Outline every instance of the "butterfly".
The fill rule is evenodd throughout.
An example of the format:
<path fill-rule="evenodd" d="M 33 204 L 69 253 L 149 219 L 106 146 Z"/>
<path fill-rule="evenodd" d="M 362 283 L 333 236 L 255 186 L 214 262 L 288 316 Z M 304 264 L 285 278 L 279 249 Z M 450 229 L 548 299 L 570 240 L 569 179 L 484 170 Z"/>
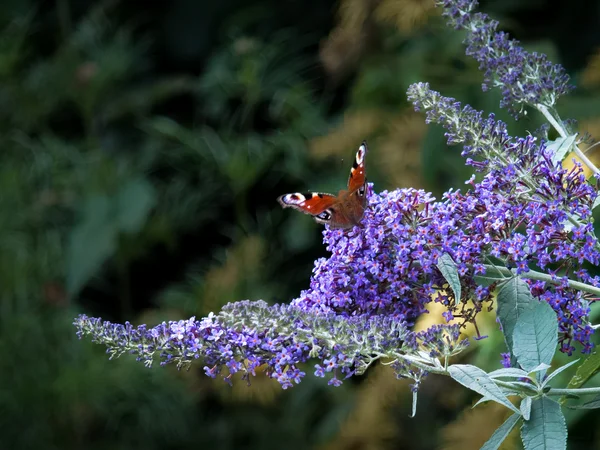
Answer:
<path fill-rule="evenodd" d="M 305 193 L 291 193 L 280 196 L 277 200 L 284 208 L 290 207 L 313 216 L 317 223 L 328 224 L 330 228 L 339 229 L 347 229 L 359 224 L 363 216 L 367 203 L 367 182 L 365 174 L 365 156 L 368 150 L 367 144 L 364 140 L 356 154 L 348 181 L 347 190 L 340 190 L 337 196 L 331 194 L 311 192 Z"/>

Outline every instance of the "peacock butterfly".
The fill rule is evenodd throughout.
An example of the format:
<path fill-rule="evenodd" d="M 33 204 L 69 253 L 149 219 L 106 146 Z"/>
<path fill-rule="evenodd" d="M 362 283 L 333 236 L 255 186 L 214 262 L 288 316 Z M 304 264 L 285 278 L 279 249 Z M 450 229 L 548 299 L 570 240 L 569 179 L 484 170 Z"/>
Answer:
<path fill-rule="evenodd" d="M 364 140 L 356 154 L 348 181 L 347 190 L 340 190 L 337 196 L 331 194 L 310 192 L 306 193 L 291 193 L 280 196 L 277 200 L 284 208 L 289 207 L 296 209 L 304 213 L 312 215 L 318 223 L 328 224 L 330 228 L 347 229 L 359 224 L 363 216 L 367 203 L 367 182 L 365 174 L 365 156 L 368 150 L 367 144 Z"/>

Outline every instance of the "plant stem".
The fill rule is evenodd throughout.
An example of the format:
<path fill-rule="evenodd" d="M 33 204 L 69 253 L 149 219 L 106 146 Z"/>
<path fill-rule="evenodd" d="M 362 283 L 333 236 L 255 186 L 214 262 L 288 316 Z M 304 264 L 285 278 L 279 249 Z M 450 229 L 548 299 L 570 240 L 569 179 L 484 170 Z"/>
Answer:
<path fill-rule="evenodd" d="M 526 394 L 531 394 L 536 392 L 536 388 L 532 385 L 529 389 L 521 385 L 515 385 L 509 382 L 501 381 L 503 380 L 494 379 L 493 381 L 497 386 L 501 386 L 515 391 L 522 392 Z"/>
<path fill-rule="evenodd" d="M 532 270 L 518 275 L 523 278 L 544 281 L 556 285 L 560 284 L 560 280 L 555 279 L 550 275 Z M 600 295 L 600 288 L 592 286 L 588 284 L 573 280 L 569 280 L 568 284 L 571 288 L 596 295 Z M 516 270 L 489 264 L 484 264 L 487 270 L 492 270 L 498 272 L 499 274 L 511 277 L 516 275 Z"/>
<path fill-rule="evenodd" d="M 600 387 L 596 387 L 594 388 L 588 388 L 566 389 L 557 389 L 553 388 L 549 391 L 544 394 L 548 396 L 579 395 L 585 395 L 600 394 Z"/>
<path fill-rule="evenodd" d="M 545 117 L 548 121 L 554 127 L 561 137 L 566 138 L 568 135 L 567 131 L 564 128 L 555 118 L 551 113 L 546 106 L 539 104 L 535 106 Z M 583 163 L 593 172 L 595 176 L 600 176 L 600 171 L 578 147 L 575 143 L 574 150 L 576 154 Z"/>

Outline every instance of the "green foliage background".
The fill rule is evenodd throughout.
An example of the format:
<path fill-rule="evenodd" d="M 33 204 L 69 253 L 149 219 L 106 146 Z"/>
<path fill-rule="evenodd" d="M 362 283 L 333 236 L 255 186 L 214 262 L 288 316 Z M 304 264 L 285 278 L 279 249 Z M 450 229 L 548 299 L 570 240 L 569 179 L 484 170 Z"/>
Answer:
<path fill-rule="evenodd" d="M 248 298 L 287 302 L 307 286 L 314 258 L 325 255 L 318 226 L 307 217 L 278 207 L 274 198 L 283 193 L 306 188 L 336 192 L 344 185 L 353 153 L 362 139 L 370 140 L 369 175 L 377 190 L 411 186 L 440 192 L 469 178 L 456 149 L 447 149 L 440 129 L 426 127 L 405 100 L 408 83 L 428 80 L 435 89 L 488 112 L 497 111 L 498 95 L 480 93 L 481 75 L 463 53 L 461 35 L 447 29 L 427 0 L 287 0 L 197 2 L 192 0 L 165 2 L 5 0 L 0 7 L 0 447 L 15 449 L 187 449 L 209 447 L 223 449 L 382 449 L 479 448 L 506 414 L 492 405 L 469 411 L 473 398 L 447 380 L 430 379 L 423 387 L 417 417 L 411 420 L 409 388 L 380 367 L 335 389 L 310 374 L 299 386 L 287 391 L 260 374 L 249 388 L 239 381 L 233 388 L 204 376 L 201 363 L 184 374 L 169 367 L 149 370 L 127 357 L 108 362 L 102 348 L 76 339 L 71 319 L 80 312 L 114 321 L 152 324 L 216 311 L 227 302 Z M 549 0 L 485 2 L 481 5 L 528 48 L 543 51 L 566 65 L 580 89 L 561 104 L 565 116 L 580 118 L 580 130 L 600 136 L 600 2 L 592 0 L 558 4 Z M 573 449 L 600 445 L 597 437 L 583 437 L 594 416 L 570 416 Z M 486 367 L 498 366 L 502 340 L 491 336 L 471 356 Z M 535 130 L 540 123 L 535 114 L 516 123 L 501 113 L 515 134 Z"/>

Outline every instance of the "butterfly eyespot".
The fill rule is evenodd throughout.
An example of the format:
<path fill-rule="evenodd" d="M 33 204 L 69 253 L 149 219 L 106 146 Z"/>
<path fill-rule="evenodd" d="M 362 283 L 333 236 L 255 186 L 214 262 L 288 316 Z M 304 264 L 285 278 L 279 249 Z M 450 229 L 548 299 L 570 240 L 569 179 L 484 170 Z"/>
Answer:
<path fill-rule="evenodd" d="M 364 214 L 367 204 L 366 196 L 369 192 L 365 171 L 365 158 L 368 151 L 366 142 L 363 141 L 356 153 L 347 183 L 347 188 L 339 191 L 338 195 L 314 192 L 307 192 L 301 193 L 297 192 L 283 195 L 276 199 L 283 208 L 293 208 L 303 213 L 311 215 L 317 222 L 325 224 L 334 229 L 349 229 L 359 224 Z"/>
<path fill-rule="evenodd" d="M 329 209 L 316 215 L 316 217 L 322 220 L 326 220 L 326 221 L 331 219 L 332 215 Z"/>

